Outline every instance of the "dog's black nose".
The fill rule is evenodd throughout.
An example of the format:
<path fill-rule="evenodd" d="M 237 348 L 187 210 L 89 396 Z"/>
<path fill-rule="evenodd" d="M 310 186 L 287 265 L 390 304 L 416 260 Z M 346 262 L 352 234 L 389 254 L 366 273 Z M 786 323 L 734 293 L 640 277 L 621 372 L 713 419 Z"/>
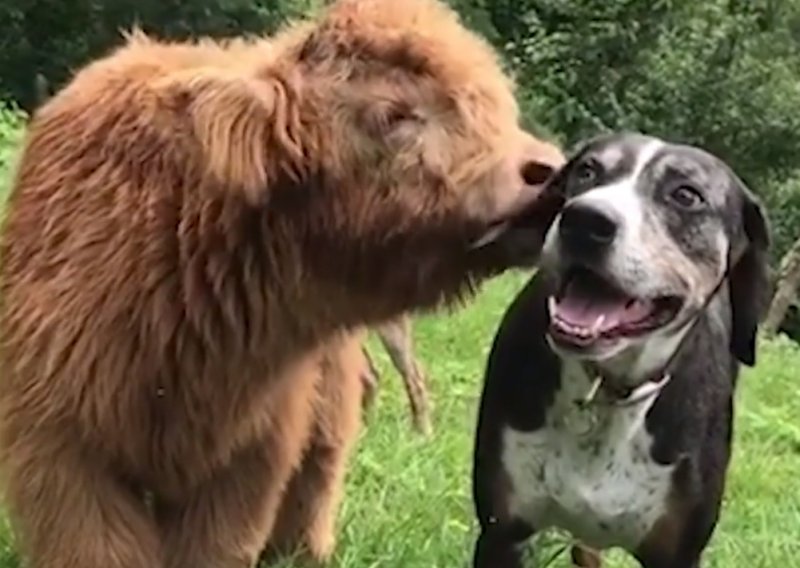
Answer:
<path fill-rule="evenodd" d="M 564 246 L 569 250 L 579 253 L 597 253 L 610 246 L 616 236 L 618 229 L 618 223 L 613 212 L 602 209 L 597 206 L 586 203 L 575 202 L 566 206 L 562 212 L 559 224 L 559 236 Z"/>

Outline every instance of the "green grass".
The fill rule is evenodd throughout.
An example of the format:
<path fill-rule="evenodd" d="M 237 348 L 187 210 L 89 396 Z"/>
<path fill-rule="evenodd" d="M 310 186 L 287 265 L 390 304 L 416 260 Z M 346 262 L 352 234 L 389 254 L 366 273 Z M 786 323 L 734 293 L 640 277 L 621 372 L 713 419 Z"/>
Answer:
<path fill-rule="evenodd" d="M 435 409 L 435 436 L 428 442 L 410 432 L 405 398 L 400 381 L 375 341 L 370 344 L 383 373 L 383 380 L 377 405 L 371 413 L 347 481 L 347 495 L 341 514 L 339 548 L 332 565 L 336 568 L 456 568 L 468 566 L 475 533 L 470 496 L 470 461 L 481 375 L 492 337 L 502 313 L 523 280 L 522 275 L 509 275 L 490 283 L 476 302 L 452 315 L 418 319 L 415 330 L 418 352 L 429 373 Z M 722 518 L 705 559 L 706 568 L 788 568 L 800 565 L 800 359 L 800 350 L 791 343 L 777 340 L 762 345 L 758 369 L 743 372 L 738 395 L 735 449 Z M 609 568 L 635 567 L 635 563 L 618 553 L 606 554 Z M 565 542 L 561 535 L 548 538 L 542 556 L 550 558 Z M 563 554 L 549 566 L 569 567 L 568 557 Z M 289 561 L 280 568 L 293 566 Z"/>
<path fill-rule="evenodd" d="M 14 162 L 17 156 L 24 131 L 25 115 L 14 106 L 0 101 L 0 202 L 4 201 L 11 180 Z"/>

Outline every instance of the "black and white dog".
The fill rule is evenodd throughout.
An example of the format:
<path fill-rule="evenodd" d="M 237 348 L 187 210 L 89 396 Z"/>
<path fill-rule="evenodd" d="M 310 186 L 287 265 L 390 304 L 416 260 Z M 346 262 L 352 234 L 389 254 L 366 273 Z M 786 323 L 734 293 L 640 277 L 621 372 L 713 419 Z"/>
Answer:
<path fill-rule="evenodd" d="M 734 389 L 740 363 L 754 365 L 757 327 L 768 299 L 769 280 L 766 256 L 770 240 L 768 222 L 758 201 L 724 162 L 701 150 L 635 134 L 614 134 L 587 142 L 552 180 L 548 191 L 562 192 L 566 204 L 547 233 L 539 271 L 510 305 L 500 326 L 488 360 L 475 449 L 473 492 L 481 529 L 474 556 L 475 568 L 521 568 L 523 544 L 534 532 L 559 526 L 593 549 L 625 548 L 646 568 L 696 568 L 717 523 L 730 452 Z M 577 565 L 600 565 L 597 555 L 588 563 L 572 550 Z"/>

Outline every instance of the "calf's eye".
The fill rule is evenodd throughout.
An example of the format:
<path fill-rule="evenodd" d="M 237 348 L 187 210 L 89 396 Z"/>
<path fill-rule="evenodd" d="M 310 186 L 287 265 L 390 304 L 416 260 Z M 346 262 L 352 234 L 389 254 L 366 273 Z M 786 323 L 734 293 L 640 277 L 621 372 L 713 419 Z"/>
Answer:
<path fill-rule="evenodd" d="M 363 108 L 361 116 L 362 124 L 371 135 L 381 139 L 388 137 L 399 131 L 404 131 L 406 126 L 420 126 L 423 122 L 421 114 L 412 106 L 402 101 L 382 101 Z"/>

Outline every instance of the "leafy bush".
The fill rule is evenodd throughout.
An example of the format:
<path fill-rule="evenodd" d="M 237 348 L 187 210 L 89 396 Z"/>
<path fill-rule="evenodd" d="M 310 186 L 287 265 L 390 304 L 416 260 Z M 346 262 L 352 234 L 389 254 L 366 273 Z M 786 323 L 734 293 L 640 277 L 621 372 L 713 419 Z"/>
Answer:
<path fill-rule="evenodd" d="M 616 0 L 612 2 L 605 0 L 452 0 L 457 5 L 475 12 L 481 5 L 495 27 L 495 40 L 506 52 L 521 89 L 522 108 L 548 131 L 555 132 L 566 146 L 603 131 L 634 130 L 657 135 L 673 141 L 699 145 L 721 156 L 768 205 L 776 228 L 775 257 L 779 257 L 797 237 L 800 220 L 800 94 L 797 78 L 800 73 L 800 1 L 759 3 L 730 0 Z"/>
<path fill-rule="evenodd" d="M 35 78 L 39 73 L 48 81 L 50 89 L 56 89 L 69 79 L 73 71 L 91 59 L 101 55 L 122 42 L 121 31 L 131 29 L 135 24 L 150 33 L 169 38 L 185 38 L 195 36 L 226 36 L 238 34 L 268 32 L 288 18 L 297 17 L 317 7 L 324 0 L 199 0 L 187 1 L 165 0 L 38 0 L 34 2 L 0 2 L 0 85 L 0 98 L 12 97 L 28 111 L 41 102 Z"/>
<path fill-rule="evenodd" d="M 703 146 L 727 159 L 747 181 L 755 185 L 768 176 L 785 180 L 798 167 L 797 158 L 800 153 L 800 91 L 797 87 L 797 57 L 783 56 L 775 42 L 782 37 L 782 24 L 767 24 L 747 4 L 716 0 L 705 2 L 631 0 L 608 2 L 597 0 L 526 1 L 531 8 L 516 38 L 511 38 L 506 47 L 525 89 L 536 94 L 538 113 L 554 131 L 561 132 L 570 143 L 605 130 L 637 130 Z"/>
<path fill-rule="evenodd" d="M 4 198 L 10 182 L 11 173 L 14 158 L 18 150 L 21 140 L 25 122 L 25 114 L 14 104 L 0 102 L 0 198 Z"/>
<path fill-rule="evenodd" d="M 529 127 L 568 146 L 602 130 L 640 130 L 674 140 L 697 144 L 721 155 L 768 204 L 776 227 L 776 257 L 797 237 L 800 224 L 800 102 L 800 0 L 757 2 L 734 0 L 446 0 L 460 12 L 465 22 L 505 52 L 507 67 L 517 78 L 522 109 Z M 177 38 L 269 32 L 285 21 L 317 9 L 329 0 L 76 0 L 39 0 L 29 3 L 0 1 L 0 100 L 12 98 L 28 111 L 35 107 L 50 90 L 58 89 L 83 63 L 108 51 L 121 41 L 120 31 L 136 25 L 159 36 Z"/>
<path fill-rule="evenodd" d="M 755 191 L 763 196 L 769 212 L 773 232 L 775 261 L 780 260 L 780 254 L 788 250 L 792 244 L 800 235 L 800 174 L 796 174 L 785 180 L 768 180 L 764 182 L 762 187 L 753 187 Z"/>

